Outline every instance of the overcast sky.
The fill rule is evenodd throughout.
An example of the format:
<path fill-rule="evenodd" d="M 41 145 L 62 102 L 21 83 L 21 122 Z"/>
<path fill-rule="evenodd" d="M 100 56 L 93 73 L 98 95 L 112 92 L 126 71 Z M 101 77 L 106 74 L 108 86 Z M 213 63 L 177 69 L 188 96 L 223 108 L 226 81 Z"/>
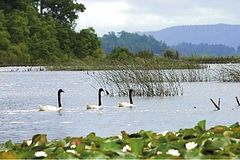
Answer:
<path fill-rule="evenodd" d="M 97 31 L 98 36 L 102 36 L 110 31 L 114 31 L 116 32 L 124 30 L 129 32 L 146 31 L 153 31 L 162 29 L 168 27 L 178 25 L 210 24 L 224 23 L 231 24 L 240 24 L 240 0 L 79 0 L 77 1 L 85 5 L 86 9 L 84 13 L 80 13 L 77 21 L 77 25 L 76 29 L 79 30 L 83 28 L 93 27 Z"/>

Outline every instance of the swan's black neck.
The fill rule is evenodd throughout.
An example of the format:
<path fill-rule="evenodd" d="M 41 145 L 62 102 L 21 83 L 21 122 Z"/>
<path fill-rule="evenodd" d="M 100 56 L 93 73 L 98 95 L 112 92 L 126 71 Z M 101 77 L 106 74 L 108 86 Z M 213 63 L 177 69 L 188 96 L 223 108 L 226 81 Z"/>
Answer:
<path fill-rule="evenodd" d="M 61 92 L 58 92 L 58 107 L 62 107 L 61 104 Z"/>
<path fill-rule="evenodd" d="M 98 106 L 101 106 L 101 92 L 104 90 L 99 89 L 98 96 Z"/>
<path fill-rule="evenodd" d="M 129 93 L 130 104 L 133 104 L 132 97 L 132 93 L 133 89 L 132 91 L 130 88 Z"/>

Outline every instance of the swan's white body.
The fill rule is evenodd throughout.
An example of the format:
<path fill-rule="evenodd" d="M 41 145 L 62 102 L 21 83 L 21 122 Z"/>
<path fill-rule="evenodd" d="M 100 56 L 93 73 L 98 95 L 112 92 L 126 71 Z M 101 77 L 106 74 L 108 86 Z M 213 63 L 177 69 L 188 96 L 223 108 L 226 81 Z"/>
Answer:
<path fill-rule="evenodd" d="M 134 105 L 132 99 L 132 94 L 133 90 L 131 89 L 129 89 L 129 97 L 130 103 L 128 102 L 118 102 L 117 106 L 118 104 L 118 107 L 127 107 L 125 108 L 129 107 L 127 108 L 133 108 Z"/>
<path fill-rule="evenodd" d="M 42 106 L 44 105 L 39 105 L 39 111 L 59 111 L 63 108 L 62 107 L 58 107 L 49 105 L 46 105 Z"/>
<path fill-rule="evenodd" d="M 126 102 L 118 102 L 118 107 L 127 107 L 132 108 L 134 105 L 130 103 Z"/>
<path fill-rule="evenodd" d="M 101 106 L 91 104 L 87 104 L 86 106 L 87 110 L 92 109 L 96 110 L 100 110 L 104 108 Z"/>
<path fill-rule="evenodd" d="M 93 109 L 94 110 L 100 110 L 104 108 L 101 106 L 101 92 L 105 91 L 101 88 L 100 88 L 98 92 L 98 105 L 92 104 L 87 104 L 86 107 L 87 110 Z"/>
<path fill-rule="evenodd" d="M 62 109 L 61 100 L 61 93 L 65 91 L 61 90 L 63 89 L 59 89 L 58 92 L 58 106 L 44 105 L 39 105 L 39 111 L 60 111 Z"/>

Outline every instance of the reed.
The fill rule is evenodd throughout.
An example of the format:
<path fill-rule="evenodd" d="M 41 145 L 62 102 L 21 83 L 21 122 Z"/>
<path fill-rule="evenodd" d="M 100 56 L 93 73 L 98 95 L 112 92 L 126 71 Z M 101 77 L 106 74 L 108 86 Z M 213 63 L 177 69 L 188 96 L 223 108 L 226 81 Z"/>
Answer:
<path fill-rule="evenodd" d="M 211 75 L 211 73 L 209 69 L 207 68 L 202 68 L 200 69 L 189 69 L 181 70 L 179 74 L 179 75 L 181 78 L 181 82 L 208 82 L 212 80 Z"/>
<path fill-rule="evenodd" d="M 115 95 L 124 96 L 128 94 L 128 89 L 131 88 L 134 90 L 133 95 L 138 96 L 175 96 L 183 94 L 183 89 L 177 74 L 171 70 L 164 70 L 160 69 L 150 70 L 139 69 L 139 66 L 132 65 L 128 65 L 118 65 L 121 66 L 118 70 L 109 70 L 96 73 L 92 75 L 99 85 L 109 90 L 111 96 Z"/>
<path fill-rule="evenodd" d="M 240 66 L 238 65 L 222 65 L 217 71 L 216 78 L 218 81 L 223 82 L 240 82 Z"/>

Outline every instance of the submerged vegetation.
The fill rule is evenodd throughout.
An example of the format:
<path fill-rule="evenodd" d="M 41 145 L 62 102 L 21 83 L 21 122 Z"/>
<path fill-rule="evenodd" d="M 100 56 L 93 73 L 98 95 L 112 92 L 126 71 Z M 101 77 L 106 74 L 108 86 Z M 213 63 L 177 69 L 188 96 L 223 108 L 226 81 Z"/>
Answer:
<path fill-rule="evenodd" d="M 113 136 L 105 138 L 99 137 L 94 133 L 91 133 L 85 137 L 67 137 L 62 140 L 57 140 L 47 141 L 47 135 L 41 134 L 36 135 L 30 140 L 25 140 L 21 143 L 14 144 L 11 140 L 8 141 L 0 147 L 0 159 L 15 159 L 19 158 L 22 159 L 49 158 L 53 159 L 57 158 L 62 159 L 77 158 L 92 159 L 109 158 L 132 159 L 140 158 L 167 159 L 183 158 L 187 159 L 191 158 L 198 159 L 206 158 L 208 159 L 215 158 L 213 159 L 219 158 L 223 159 L 230 158 L 238 159 L 240 155 L 239 149 L 240 133 L 240 125 L 236 123 L 228 127 L 228 126 L 219 125 L 206 130 L 205 121 L 200 121 L 196 126 L 192 128 L 181 129 L 176 132 L 167 131 L 169 132 L 158 133 L 151 131 L 146 131 L 142 130 L 137 133 L 129 134 L 124 131 L 122 131 L 120 136 Z"/>

